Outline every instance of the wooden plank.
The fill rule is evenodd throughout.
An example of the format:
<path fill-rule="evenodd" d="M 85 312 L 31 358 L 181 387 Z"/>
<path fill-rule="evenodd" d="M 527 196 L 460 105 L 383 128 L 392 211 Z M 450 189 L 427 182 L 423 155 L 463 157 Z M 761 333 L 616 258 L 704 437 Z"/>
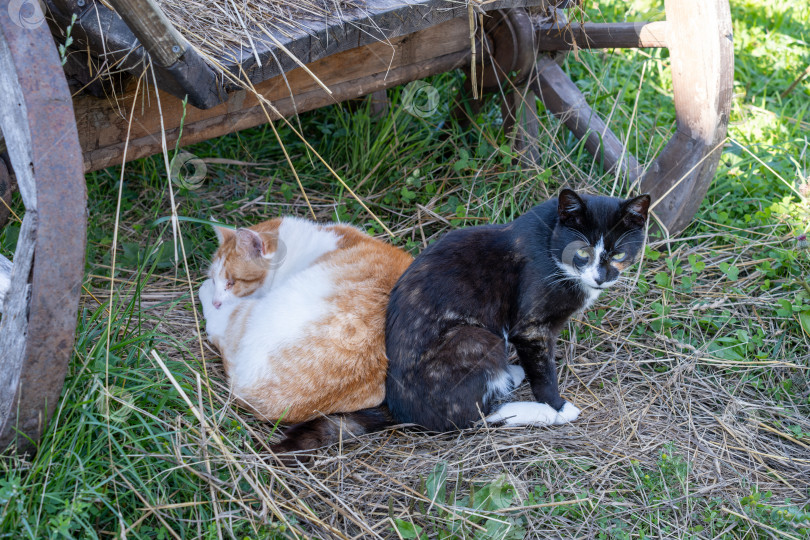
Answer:
<path fill-rule="evenodd" d="M 667 40 L 669 45 L 677 126 L 675 134 L 641 180 L 641 188 L 652 195 L 654 213 L 670 234 L 677 234 L 689 224 L 699 207 L 713 178 L 720 158 L 728 124 L 732 95 L 734 66 L 731 19 L 728 0 L 666 0 L 665 6 L 669 28 Z"/>
<path fill-rule="evenodd" d="M 460 67 L 469 62 L 469 31 L 466 19 L 453 19 L 423 31 L 391 40 L 390 44 L 377 42 L 318 60 L 307 66 L 333 91 L 330 96 L 301 68 L 286 73 L 287 82 L 280 75 L 256 86 L 257 92 L 266 98 L 285 116 L 311 110 Z M 127 116 L 136 97 L 131 86 L 116 105 L 88 96 L 78 96 L 74 101 L 77 125 L 87 171 L 94 170 L 121 163 L 127 128 Z M 265 123 L 267 119 L 254 93 L 242 90 L 231 94 L 228 102 L 207 110 L 187 109 L 181 144 L 190 144 Z M 139 99 L 136 105 L 127 161 L 161 152 L 160 132 L 161 126 L 154 94 Z M 181 101 L 161 92 L 163 120 L 169 144 L 174 145 L 183 111 Z M 292 88 L 295 95 L 292 99 L 287 84 Z"/>
<path fill-rule="evenodd" d="M 4 437 L 14 427 L 10 425 L 16 415 L 14 411 L 19 394 L 18 390 L 25 362 L 28 338 L 29 308 L 31 289 L 29 281 L 32 268 L 36 240 L 37 218 L 36 210 L 31 210 L 24 215 L 15 253 L 13 269 L 11 273 L 8 294 L 4 296 L 3 313 L 0 323 L 0 379 L 0 435 Z M 5 445 L 0 443 L 0 449 L 5 449 Z"/>
<path fill-rule="evenodd" d="M 235 65 L 241 64 L 251 82 L 258 83 L 297 67 L 295 60 L 279 48 L 277 43 L 281 43 L 294 56 L 307 64 L 323 58 L 329 55 L 378 42 L 384 42 L 420 31 L 455 18 L 467 17 L 466 3 L 455 0 L 367 0 L 361 9 L 349 10 L 331 20 L 298 22 L 295 26 L 283 25 L 252 36 L 256 47 L 256 54 L 249 50 L 231 51 L 223 57 L 232 56 L 240 60 L 224 62 L 229 70 L 236 74 Z M 476 8 L 485 11 L 501 9 L 540 6 L 546 4 L 545 0 L 495 0 L 477 4 Z M 262 66 L 258 66 L 254 57 L 259 56 Z"/>
<path fill-rule="evenodd" d="M 537 80 L 533 87 L 548 109 L 556 116 L 580 139 L 585 138 L 586 149 L 597 158 L 606 170 L 612 170 L 621 164 L 629 183 L 633 183 L 641 174 L 642 168 L 634 156 L 625 150 L 624 144 L 608 127 L 595 111 L 589 106 L 578 88 L 555 62 L 547 56 L 540 56 L 537 63 Z"/>
<path fill-rule="evenodd" d="M 3 313 L 3 305 L 11 284 L 12 262 L 1 254 L 0 257 L 0 313 Z"/>
<path fill-rule="evenodd" d="M 190 46 L 188 43 L 169 21 L 154 0 L 108 0 L 118 14 L 123 18 L 127 25 L 157 64 L 163 67 L 172 66 Z"/>
<path fill-rule="evenodd" d="M 307 64 L 337 53 L 378 42 L 386 43 L 399 37 L 426 29 L 454 18 L 466 16 L 467 5 L 454 0 L 367 0 L 361 8 L 347 9 L 333 17 L 320 20 L 303 20 L 288 24 L 262 21 L 245 21 L 250 26 L 252 47 L 227 47 L 217 52 L 215 60 L 234 78 L 241 80 L 246 75 L 250 82 L 257 84 L 300 67 L 299 62 Z M 137 46 L 131 31 L 118 15 L 101 3 L 81 2 L 81 8 L 75 0 L 46 0 L 58 28 L 68 26 L 72 12 L 79 14 L 79 21 L 74 27 L 73 34 L 77 48 L 87 48 L 109 63 L 138 76 L 144 71 L 145 49 Z M 212 76 L 213 70 L 204 63 L 194 47 L 188 48 L 176 66 L 167 65 L 158 70 L 158 85 L 179 98 L 187 94 L 191 103 L 200 108 L 209 108 L 225 100 L 227 95 L 220 86 L 223 82 L 222 78 Z M 545 5 L 543 0 L 492 0 L 476 5 L 476 10 L 487 11 L 498 9 Z M 135 17 L 129 24 L 142 39 L 154 41 L 162 25 Z M 145 0 L 116 0 L 112 3 L 141 5 Z M 225 90 L 239 90 L 227 77 Z M 159 47 L 157 54 L 164 48 L 162 42 L 153 45 Z M 170 61 L 169 55 L 161 61 Z"/>
<path fill-rule="evenodd" d="M 543 24 L 537 29 L 536 38 L 539 51 L 573 50 L 574 46 L 581 49 L 663 47 L 667 46 L 668 23 L 664 20 L 655 22 L 566 24 L 561 25 L 556 22 Z"/>

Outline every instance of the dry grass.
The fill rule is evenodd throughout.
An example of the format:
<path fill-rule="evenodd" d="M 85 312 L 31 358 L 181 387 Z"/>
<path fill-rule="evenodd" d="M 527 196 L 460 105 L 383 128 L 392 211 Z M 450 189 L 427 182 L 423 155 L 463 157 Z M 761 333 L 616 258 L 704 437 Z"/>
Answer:
<path fill-rule="evenodd" d="M 221 58 L 235 55 L 235 60 L 241 54 L 248 56 L 254 54 L 256 40 L 273 44 L 266 36 L 268 32 L 284 34 L 296 30 L 307 30 L 309 24 L 341 20 L 357 15 L 365 4 L 364 0 L 222 0 L 210 2 L 195 0 L 159 0 L 158 4 L 175 27 L 197 48 L 210 58 Z"/>
<path fill-rule="evenodd" d="M 575 424 L 548 428 L 477 428 L 454 433 L 428 434 L 408 426 L 391 429 L 314 452 L 314 463 L 304 468 L 285 468 L 274 461 L 268 446 L 278 438 L 274 426 L 259 422 L 232 404 L 216 352 L 206 345 L 202 353 L 188 289 L 173 271 L 151 277 L 139 297 L 145 327 L 167 337 L 154 347 L 161 361 L 144 349 L 163 389 L 183 390 L 198 413 L 176 411 L 153 419 L 173 434 L 171 449 L 139 457 L 165 461 L 167 470 L 183 470 L 209 491 L 217 532 L 227 536 L 246 523 L 258 533 L 317 538 L 397 538 L 396 520 L 412 523 L 431 537 L 460 525 L 468 538 L 495 520 L 528 537 L 590 538 L 606 531 L 644 531 L 653 537 L 699 535 L 711 512 L 735 519 L 722 523 L 726 533 L 738 537 L 769 530 L 747 514 L 740 501 L 756 492 L 771 492 L 774 500 L 807 501 L 810 484 L 810 425 L 806 409 L 778 398 L 771 389 L 789 379 L 796 395 L 807 397 L 808 346 L 806 337 L 786 332 L 784 320 L 773 316 L 767 306 L 792 294 L 782 283 L 764 293 L 755 286 L 762 276 L 755 266 L 763 249 L 785 242 L 773 229 L 762 230 L 752 241 L 708 222 L 697 237 L 652 243 L 665 257 L 647 261 L 618 288 L 606 295 L 583 321 L 572 321 L 558 346 L 562 393 L 584 411 Z M 464 205 L 469 225 L 504 215 L 509 204 L 526 208 L 555 191 L 530 174 L 493 196 L 475 189 L 501 167 L 486 160 L 469 178 L 444 169 L 441 193 L 408 209 L 385 207 L 383 196 L 402 187 L 401 181 L 364 193 L 362 200 L 382 216 L 395 236 L 423 246 L 452 227 L 457 215 L 442 209 L 441 202 L 454 194 Z M 231 223 L 253 223 L 275 213 L 307 215 L 310 207 L 300 195 L 284 203 L 270 174 L 283 163 L 267 163 L 263 166 L 241 165 L 230 183 L 194 194 L 209 214 Z M 601 177 L 591 161 L 579 159 L 561 144 L 560 124 L 543 124 L 539 143 L 549 167 L 575 187 L 595 191 L 623 190 L 619 179 Z M 758 326 L 766 331 L 762 349 L 774 351 L 765 359 L 731 360 L 708 349 L 716 336 L 735 332 L 735 324 L 726 322 L 720 332 L 708 331 L 700 321 L 706 316 L 723 312 L 746 328 Z M 690 292 L 653 286 L 659 273 L 672 273 L 664 259 L 686 261 L 689 254 L 706 264 Z M 501 481 L 511 487 L 511 501 L 504 510 L 475 510 L 462 498 Z M 309 201 L 318 219 L 333 219 L 341 203 L 327 180 L 306 183 Z M 442 462 L 446 463 L 448 500 L 430 500 L 425 481 Z M 170 498 L 165 505 L 145 503 L 143 519 L 171 519 L 176 508 Z M 686 335 L 653 328 L 664 316 L 652 309 L 655 303 L 668 305 L 669 316 Z M 136 238 L 147 217 L 122 220 L 122 238 Z M 740 278 L 732 284 L 719 265 L 733 261 L 741 270 Z M 145 198 L 131 216 L 154 216 L 153 202 Z M 181 370 L 177 384 L 164 375 L 162 363 Z M 247 185 L 269 192 L 262 198 L 243 198 Z M 110 290 L 99 280 L 95 296 L 104 303 Z M 135 277 L 116 288 L 127 298 Z M 526 383 L 517 397 L 531 398 Z M 806 435 L 796 436 L 787 426 L 795 426 Z M 654 155 L 658 144 L 650 141 L 649 152 Z"/>
<path fill-rule="evenodd" d="M 462 495 L 503 477 L 515 491 L 510 510 L 486 514 L 492 519 L 510 519 L 530 537 L 589 538 L 604 530 L 603 519 L 633 532 L 644 528 L 653 536 L 688 536 L 704 525 L 704 509 L 719 499 L 717 510 L 729 515 L 742 512 L 735 503 L 755 490 L 772 492 L 774 499 L 806 500 L 810 482 L 810 439 L 798 439 L 784 426 L 790 424 L 810 433 L 807 411 L 788 405 L 749 381 L 766 376 L 778 381 L 792 379 L 797 395 L 810 396 L 807 380 L 808 352 L 806 341 L 784 333 L 784 320 L 768 315 L 766 307 L 787 294 L 779 286 L 770 292 L 739 294 L 762 278 L 753 268 L 732 287 L 718 265 L 733 258 L 743 269 L 753 264 L 744 253 L 783 242 L 772 235 L 744 246 L 727 244 L 728 234 L 720 232 L 689 240 L 657 241 L 652 246 L 676 258 L 698 257 L 706 266 L 688 295 L 653 287 L 641 294 L 637 282 L 653 283 L 658 272 L 669 272 L 664 259 L 643 262 L 641 270 L 598 302 L 599 320 L 572 321 L 559 346 L 561 388 L 565 396 L 584 411 L 573 425 L 544 428 L 478 428 L 443 434 L 428 434 L 409 427 L 395 428 L 314 452 L 314 463 L 306 468 L 286 468 L 274 462 L 267 445 L 277 438 L 273 426 L 257 421 L 230 403 L 215 350 L 205 349 L 210 372 L 202 374 L 187 352 L 197 350 L 197 331 L 185 288 L 170 275 L 153 278 L 142 292 L 140 310 L 159 325 L 159 331 L 186 346 L 157 345 L 159 355 L 200 375 L 203 387 L 189 374 L 183 378 L 192 401 L 206 411 L 206 428 L 188 415 L 162 419 L 175 433 L 173 449 L 161 458 L 197 477 L 216 493 L 220 524 L 226 532 L 235 521 L 284 524 L 289 535 L 318 538 L 396 538 L 391 519 L 403 519 L 433 532 L 450 527 L 451 514 L 468 521 L 468 532 L 482 526 L 473 510 L 450 502 L 429 500 L 424 483 L 439 462 L 447 462 L 447 490 Z M 771 358 L 739 361 L 725 359 L 707 351 L 713 337 L 702 334 L 700 317 L 725 310 L 739 321 L 754 321 L 766 331 L 764 348 L 775 352 Z M 688 328 L 689 343 L 651 326 L 660 316 L 649 306 L 667 296 L 679 327 Z M 254 221 L 268 210 L 260 202 L 245 200 L 238 210 L 246 222 Z M 402 235 L 423 226 L 410 214 L 391 226 Z M 447 230 L 452 214 L 443 215 L 430 208 L 435 235 Z M 729 529 L 737 536 L 745 536 L 746 516 Z M 223 201 L 233 196 L 225 189 L 202 195 Z M 311 198 L 329 211 L 327 194 L 311 193 Z M 292 201 L 288 211 L 305 214 L 304 202 Z M 520 397 L 531 399 L 526 383 L 518 391 Z M 161 376 L 161 383 L 167 390 L 173 383 Z M 223 438 L 222 445 L 211 438 L 212 431 Z M 538 500 L 538 487 L 548 498 Z M 244 428 L 234 432 L 233 420 Z M 159 515 L 161 507 L 148 508 Z M 104 288 L 96 295 L 103 301 Z"/>
<path fill-rule="evenodd" d="M 144 523 L 162 525 L 171 532 L 179 514 L 200 537 L 227 537 L 250 528 L 258 537 L 347 538 L 403 538 L 393 527 L 398 518 L 423 528 L 430 539 L 461 522 L 466 539 L 501 520 L 526 538 L 591 538 L 601 534 L 638 533 L 656 537 L 798 535 L 771 531 L 742 501 L 753 493 L 771 492 L 777 508 L 787 507 L 787 499 L 806 505 L 810 491 L 810 430 L 807 337 L 773 314 L 773 303 L 793 296 L 787 279 L 764 292 L 756 284 L 764 278 L 757 266 L 765 249 L 785 243 L 775 227 L 749 236 L 704 221 L 695 237 L 652 243 L 664 256 L 643 261 L 621 286 L 605 295 L 582 321 L 572 321 L 559 343 L 560 386 L 565 397 L 584 410 L 575 424 L 547 428 L 479 428 L 432 435 L 405 425 L 316 451 L 313 464 L 305 468 L 285 468 L 274 461 L 267 446 L 278 437 L 273 426 L 259 422 L 232 404 L 215 350 L 199 343 L 200 330 L 187 284 L 175 268 L 144 277 L 118 269 L 112 302 L 108 268 L 97 264 L 86 283 L 93 294 L 82 297 L 86 310 L 137 302 L 138 333 L 154 332 L 160 338 L 134 344 L 141 362 L 151 366 L 153 391 L 182 394 L 187 403 L 157 411 L 135 408 L 134 401 L 113 389 L 90 386 L 87 395 L 109 397 L 114 414 L 107 414 L 104 436 L 110 446 L 111 484 L 122 493 L 137 493 L 139 518 L 122 524 L 119 536 L 134 535 Z M 362 193 L 362 200 L 383 218 L 396 237 L 422 246 L 452 227 L 457 215 L 441 206 L 448 197 L 457 196 L 471 225 L 503 217 L 513 207 L 524 209 L 554 193 L 556 183 L 597 191 L 624 192 L 620 180 L 601 175 L 592 161 L 578 158 L 556 122 L 543 122 L 538 141 L 546 162 L 500 191 L 481 193 L 477 187 L 504 173 L 495 155 L 480 161 L 475 172 L 458 172 L 449 167 L 431 172 L 442 188 L 435 196 L 409 206 L 385 205 L 384 196 L 405 186 L 404 178 Z M 229 181 L 194 194 L 208 214 L 231 223 L 251 223 L 280 212 L 307 216 L 309 206 L 299 194 L 286 202 L 271 173 L 285 164 L 271 162 L 226 170 Z M 200 47 L 251 48 L 241 22 L 256 19 L 287 25 L 296 7 L 321 15 L 347 3 L 275 2 L 279 10 L 268 15 L 263 2 L 220 2 L 217 28 L 197 11 L 212 14 L 210 3 L 160 1 L 171 17 L 190 17 L 183 32 Z M 162 187 L 133 200 L 119 222 L 120 241 L 142 242 L 146 223 L 174 211 Z M 735 360 L 710 349 L 717 338 L 761 327 L 766 358 Z M 674 274 L 665 259 L 685 261 L 690 254 L 705 264 L 690 291 L 655 284 L 659 274 Z M 309 181 L 305 192 L 318 219 L 333 219 L 341 202 L 329 180 Z M 171 435 L 170 443 L 145 451 L 117 431 L 120 421 L 143 422 Z M 140 485 L 157 486 L 179 471 L 198 483 L 199 493 L 142 494 L 128 479 L 139 475 Z M 468 497 L 502 480 L 510 486 L 511 499 L 502 509 L 472 509 Z M 447 463 L 447 500 L 432 500 L 425 482 L 440 462 Z M 76 380 L 80 380 L 100 342 L 96 336 L 77 352 Z M 652 157 L 668 134 L 657 133 L 640 144 L 639 157 Z M 114 215 L 94 216 L 95 227 L 112 231 Z M 734 262 L 741 276 L 732 283 L 720 264 Z M 123 454 L 132 463 L 152 463 L 140 470 L 117 465 Z M 267 191 L 265 198 L 245 197 L 247 185 Z M 790 381 L 794 400 L 773 391 Z M 548 185 L 535 179 L 547 169 L 555 171 Z M 115 358 L 95 370 L 96 385 Z M 657 326 L 668 317 L 682 333 Z M 660 130 L 632 124 L 626 133 Z M 719 331 L 704 322 L 719 315 Z M 530 398 L 526 383 L 517 397 Z M 656 312 L 655 304 L 669 307 L 669 313 Z M 132 515 L 128 509 L 115 508 L 117 515 Z M 113 341 L 129 338 L 125 329 Z M 720 523 L 709 535 L 707 523 Z"/>

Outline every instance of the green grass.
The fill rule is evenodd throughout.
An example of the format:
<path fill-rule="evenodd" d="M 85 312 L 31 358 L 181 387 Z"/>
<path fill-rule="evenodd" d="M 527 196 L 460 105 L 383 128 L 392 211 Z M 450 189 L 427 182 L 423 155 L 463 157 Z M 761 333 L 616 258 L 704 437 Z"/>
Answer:
<path fill-rule="evenodd" d="M 694 223 L 681 235 L 689 240 L 649 247 L 633 290 L 610 296 L 565 331 L 561 348 L 575 351 L 560 375 L 580 400 L 608 400 L 621 389 L 634 412 L 637 401 L 694 422 L 694 429 L 660 434 L 666 445 L 618 446 L 643 435 L 622 426 L 598 448 L 600 410 L 584 431 L 535 431 L 531 441 L 497 452 L 478 439 L 488 465 L 466 466 L 472 435 L 384 434 L 350 450 L 357 459 L 325 464 L 318 485 L 303 473 L 280 471 L 259 458 L 275 427 L 260 424 L 226 402 L 221 371 L 210 349 L 201 352 L 186 278 L 198 282 L 215 247 L 214 235 L 205 225 L 184 222 L 181 228 L 191 276 L 175 259 L 171 228 L 154 222 L 171 214 L 163 158 L 151 157 L 126 165 L 113 297 L 109 298 L 111 253 L 120 171 L 117 167 L 87 175 L 89 215 L 86 277 L 77 335 L 63 396 L 34 457 L 0 456 L 0 538 L 218 538 L 286 538 L 301 529 L 319 538 L 332 518 L 357 533 L 342 504 L 355 504 L 351 495 L 329 496 L 370 473 L 359 462 L 390 471 L 372 457 L 394 447 L 392 462 L 424 451 L 424 461 L 404 479 L 410 491 L 382 476 L 374 479 L 385 493 L 365 492 L 375 521 L 390 520 L 376 532 L 385 537 L 421 538 L 512 538 L 554 536 L 622 538 L 673 536 L 745 538 L 802 537 L 810 528 L 808 481 L 778 459 L 799 456 L 810 444 L 810 357 L 810 254 L 796 240 L 810 228 L 809 202 L 798 194 L 808 180 L 810 76 L 782 96 L 810 62 L 810 6 L 803 2 L 734 1 L 735 84 L 729 138 L 715 179 Z M 535 170 L 517 167 L 501 127 L 498 101 L 489 99 L 467 128 L 448 115 L 464 75 L 450 72 L 429 80 L 442 97 L 438 113 L 425 119 L 410 114 L 402 107 L 402 88 L 390 89 L 391 110 L 378 119 L 365 108 L 331 107 L 300 116 L 303 135 L 395 235 L 391 241 L 415 253 L 450 228 L 510 220 L 567 184 L 608 192 L 617 187 L 612 176 L 601 171 L 576 140 L 543 110 L 542 162 Z M 198 189 L 175 188 L 179 215 L 243 224 L 288 214 L 310 215 L 307 206 L 271 130 L 262 126 L 186 148 L 197 157 L 264 163 L 260 166 L 208 164 L 206 182 Z M 643 162 L 652 159 L 674 131 L 666 51 L 608 51 L 569 56 L 564 65 L 585 95 Z M 383 228 L 340 185 L 287 126 L 277 126 L 318 219 L 348 221 L 384 237 Z M 604 1 L 585 4 L 591 20 L 640 20 L 662 17 L 659 3 Z M 777 455 L 777 459 L 727 448 L 723 462 L 712 463 L 703 453 L 717 435 L 731 445 Z M 201 405 L 207 424 L 203 426 L 153 357 L 154 349 L 195 405 Z M 716 393 L 693 405 L 682 400 L 685 390 L 701 383 Z M 0 234 L 0 250 L 12 254 L 19 225 L 12 223 Z M 492 446 L 508 446 L 525 435 L 507 431 Z M 211 439 L 212 429 L 222 437 L 226 452 Z M 709 489 L 714 474 L 728 483 Z M 629 123 L 638 96 L 638 116 Z M 588 357 L 605 362 L 590 368 Z M 754 412 L 745 403 L 765 404 Z M 642 421 L 627 421 L 643 432 Z"/>

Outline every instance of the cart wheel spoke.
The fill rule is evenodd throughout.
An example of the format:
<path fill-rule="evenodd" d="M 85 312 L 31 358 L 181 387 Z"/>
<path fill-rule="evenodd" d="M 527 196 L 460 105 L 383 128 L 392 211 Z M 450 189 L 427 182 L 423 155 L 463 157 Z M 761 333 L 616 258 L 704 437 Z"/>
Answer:
<path fill-rule="evenodd" d="M 487 70 L 483 77 L 490 91 L 504 80 L 505 74 L 518 70 L 518 76 L 510 84 L 517 87 L 516 91 L 503 97 L 504 124 L 516 150 L 530 162 L 536 151 L 528 147 L 532 138 L 538 136 L 536 117 L 526 105 L 533 95 L 519 82 L 527 76 L 520 60 L 526 58 L 515 50 L 563 51 L 575 48 L 608 48 L 669 47 L 670 53 L 677 127 L 674 134 L 661 153 L 652 163 L 642 165 L 626 149 L 622 141 L 591 108 L 579 90 L 552 58 L 540 55 L 527 85 L 543 100 L 546 107 L 579 138 L 585 140 L 585 147 L 608 171 L 620 166 L 630 186 L 640 181 L 640 190 L 652 194 L 657 221 L 669 234 L 677 234 L 690 223 L 701 203 L 716 170 L 726 133 L 731 102 L 733 70 L 733 50 L 728 0 L 666 0 L 667 21 L 645 23 L 569 24 L 561 11 L 548 12 L 551 16 L 535 20 L 533 37 L 521 32 L 530 16 L 522 9 L 512 9 L 494 18 L 487 35 L 493 51 L 487 61 L 496 68 Z"/>

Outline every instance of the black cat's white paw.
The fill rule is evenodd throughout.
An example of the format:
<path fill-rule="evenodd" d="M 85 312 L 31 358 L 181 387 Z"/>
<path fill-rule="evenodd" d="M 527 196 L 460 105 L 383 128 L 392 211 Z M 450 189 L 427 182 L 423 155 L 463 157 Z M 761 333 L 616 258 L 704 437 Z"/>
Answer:
<path fill-rule="evenodd" d="M 491 423 L 502 423 L 508 426 L 537 425 L 551 425 L 555 423 L 558 413 L 557 411 L 547 404 L 535 402 L 511 402 L 503 405 L 494 413 L 487 417 L 487 421 Z"/>
<path fill-rule="evenodd" d="M 569 402 L 565 402 L 564 406 L 557 412 L 557 416 L 554 423 L 558 425 L 568 423 L 575 421 L 578 417 L 581 411 L 580 409 Z"/>
<path fill-rule="evenodd" d="M 579 408 L 568 402 L 558 411 L 547 404 L 535 402 L 511 402 L 505 404 L 487 418 L 488 423 L 499 423 L 509 426 L 516 426 L 533 425 L 537 426 L 550 425 L 559 425 L 575 421 L 581 412 Z"/>

